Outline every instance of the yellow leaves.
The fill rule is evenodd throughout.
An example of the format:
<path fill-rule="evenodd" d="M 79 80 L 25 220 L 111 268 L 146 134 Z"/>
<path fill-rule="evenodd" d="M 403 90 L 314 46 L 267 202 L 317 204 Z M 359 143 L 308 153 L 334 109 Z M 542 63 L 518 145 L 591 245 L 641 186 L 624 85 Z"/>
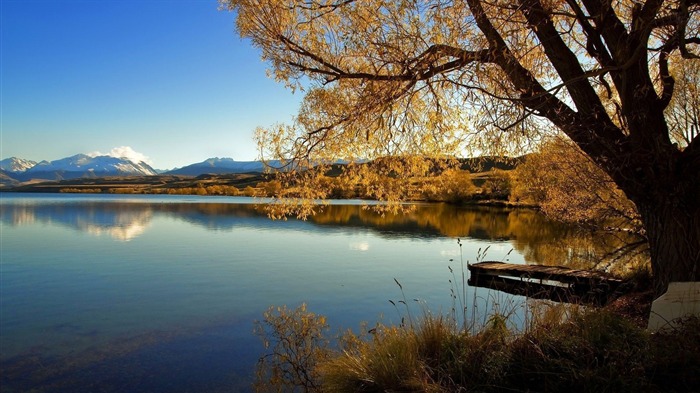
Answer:
<path fill-rule="evenodd" d="M 448 155 L 463 151 L 470 128 L 464 100 L 475 93 L 467 93 L 462 86 L 478 82 L 468 67 L 427 81 L 419 80 L 421 73 L 455 60 L 455 55 L 436 53 L 430 58 L 421 58 L 422 54 L 433 45 L 448 45 L 455 48 L 482 49 L 481 35 L 474 24 L 466 2 L 367 1 L 345 2 L 323 1 L 232 0 L 223 3 L 238 13 L 238 24 L 241 35 L 252 39 L 272 68 L 271 75 L 292 87 L 298 86 L 298 77 L 310 78 L 305 82 L 309 89 L 295 123 L 288 127 L 274 127 L 257 136 L 263 157 L 289 160 L 301 157 L 313 162 L 345 157 L 373 158 L 390 155 Z M 502 87 L 488 80 L 503 81 L 501 74 L 483 80 L 488 90 Z M 387 81 L 384 77 L 410 75 L 415 72 L 415 79 Z M 515 37 L 521 31 L 510 26 L 506 29 Z M 518 45 L 526 46 L 527 36 L 518 37 Z"/>
<path fill-rule="evenodd" d="M 242 36 L 251 39 L 271 68 L 271 76 L 293 88 L 312 88 L 294 125 L 295 134 L 284 131 L 284 137 L 271 140 L 285 148 L 273 148 L 273 153 L 284 153 L 286 159 L 314 154 L 370 158 L 391 154 L 449 154 L 466 145 L 478 144 L 479 153 L 501 154 L 505 148 L 521 149 L 537 137 L 534 130 L 548 127 L 540 120 L 531 120 L 545 104 L 532 101 L 528 104 L 534 112 L 523 111 L 521 99 L 542 87 L 552 102 L 558 99 L 563 106 L 573 102 L 567 91 L 574 85 L 562 86 L 563 81 L 550 60 L 568 54 L 564 49 L 559 53 L 545 53 L 540 30 L 533 25 L 554 25 L 553 39 L 561 39 L 587 72 L 603 66 L 590 46 L 595 37 L 589 37 L 600 22 L 595 14 L 582 19 L 576 15 L 588 10 L 577 2 L 558 0 L 540 1 L 547 24 L 529 23 L 524 8 L 511 1 L 446 1 L 378 0 L 374 1 L 306 0 L 220 0 L 223 7 L 236 12 L 238 30 Z M 429 52 L 436 45 L 448 46 L 466 53 L 492 49 L 494 58 L 447 68 L 461 57 L 456 50 L 448 53 Z M 632 22 L 632 12 L 637 2 L 625 0 L 612 3 L 610 12 L 627 28 Z M 477 24 L 470 8 L 483 11 L 493 29 L 490 39 Z M 517 72 L 502 62 L 510 55 L 526 72 Z M 670 16 L 677 3 L 669 2 L 661 7 L 660 16 Z M 697 22 L 691 18 L 688 31 L 697 30 Z M 613 106 L 603 98 L 603 102 L 613 114 Z M 507 48 L 495 43 L 502 38 Z M 591 76 L 588 81 L 594 86 L 597 82 Z M 547 114 L 552 121 L 557 114 Z"/>
<path fill-rule="evenodd" d="M 677 57 L 671 57 L 670 71 L 675 80 L 675 94 L 665 112 L 669 125 L 669 132 L 672 140 L 677 143 L 681 149 L 687 146 L 692 140 L 700 135 L 700 60 L 691 61 L 683 60 Z"/>
<path fill-rule="evenodd" d="M 402 202 L 420 200 L 462 202 L 469 199 L 475 192 L 469 172 L 451 168 L 459 162 L 445 158 L 430 158 L 419 156 L 388 156 L 364 163 L 348 163 L 341 165 L 319 164 L 293 171 L 277 172 L 273 180 L 258 184 L 262 194 L 274 198 L 273 202 L 266 205 L 266 211 L 271 218 L 282 219 L 291 216 L 304 219 L 323 210 L 325 200 L 330 198 L 378 200 L 386 203 L 372 205 L 371 209 L 382 214 L 409 210 L 413 207 Z"/>
<path fill-rule="evenodd" d="M 470 200 L 476 191 L 476 188 L 472 182 L 471 177 L 469 172 L 455 168 L 448 168 L 438 175 L 430 177 L 424 180 L 421 186 L 421 190 L 423 197 L 429 201 L 436 201 L 457 203 L 461 203 Z"/>
<path fill-rule="evenodd" d="M 593 131 L 588 151 L 603 151 L 614 144 L 606 138 L 622 138 L 634 108 L 619 109 L 615 88 L 624 87 L 625 70 L 608 70 L 612 63 L 625 64 L 625 50 L 607 36 L 596 36 L 602 30 L 599 15 L 585 15 L 590 10 L 576 2 L 560 0 L 542 0 L 542 12 L 527 13 L 529 9 L 509 1 L 448 1 L 378 0 L 374 1 L 310 0 L 221 0 L 226 7 L 236 12 L 238 28 L 243 37 L 250 38 L 270 67 L 271 76 L 293 88 L 303 86 L 307 94 L 294 123 L 261 129 L 256 133 L 262 159 L 282 159 L 300 173 L 281 188 L 304 200 L 356 193 L 394 202 L 421 191 L 416 184 L 406 184 L 402 174 L 423 170 L 397 161 L 387 170 L 374 173 L 358 170 L 354 191 L 343 181 L 335 185 L 322 182 L 323 172 L 316 166 L 344 158 L 371 160 L 383 157 L 435 157 L 477 155 L 521 155 L 559 127 L 572 136 L 587 128 Z M 589 221 L 598 216 L 627 216 L 631 210 L 618 191 L 606 191 L 584 177 L 573 182 L 572 178 L 548 179 L 529 188 L 530 197 L 542 198 L 549 210 L 575 221 Z M 426 193 L 452 198 L 470 190 L 469 184 L 455 178 L 433 184 L 426 182 Z M 608 15 L 612 21 L 618 16 L 622 29 L 630 29 L 635 1 L 625 0 L 612 3 Z M 698 134 L 696 120 L 694 131 L 692 125 L 671 130 L 681 147 Z M 545 185 L 554 181 L 589 193 L 561 193 Z M 617 123 L 611 125 L 605 117 L 591 114 L 602 105 Z M 677 2 L 662 5 L 661 15 L 669 16 Z M 302 216 L 313 210 L 302 202 L 297 210 Z M 607 76 L 596 81 L 600 67 L 606 67 Z M 637 86 L 652 94 L 650 84 L 640 82 Z M 611 61 L 601 60 L 605 51 L 615 58 Z M 679 90 L 693 93 L 693 83 Z M 690 31 L 696 31 L 697 22 L 690 19 Z M 656 31 L 653 40 L 661 42 L 660 31 Z"/>
<path fill-rule="evenodd" d="M 616 226 L 631 229 L 637 229 L 637 214 L 634 206 L 614 184 L 612 180 L 588 158 L 571 142 L 560 139 L 553 139 L 542 146 L 540 153 L 529 155 L 526 162 L 517 167 L 514 174 L 515 184 L 512 199 L 539 204 L 545 213 L 559 220 L 594 225 L 601 227 L 615 222 Z"/>
<path fill-rule="evenodd" d="M 319 382 L 318 366 L 329 359 L 331 353 L 326 335 L 329 328 L 326 318 L 308 311 L 305 303 L 290 311 L 286 306 L 278 307 L 271 307 L 263 314 L 264 321 L 256 321 L 255 332 L 262 340 L 266 348 L 271 351 L 259 360 L 256 370 L 256 380 L 254 384 L 255 391 L 294 391 L 302 387 L 305 391 L 319 391 Z"/>

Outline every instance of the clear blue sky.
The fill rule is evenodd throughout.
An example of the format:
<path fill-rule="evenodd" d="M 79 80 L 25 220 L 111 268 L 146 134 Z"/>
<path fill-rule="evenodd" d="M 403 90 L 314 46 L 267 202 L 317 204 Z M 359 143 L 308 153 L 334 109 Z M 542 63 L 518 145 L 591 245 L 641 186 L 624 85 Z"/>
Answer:
<path fill-rule="evenodd" d="M 257 50 L 235 33 L 235 14 L 219 10 L 216 0 L 1 0 L 1 72 L 2 124 L 0 158 L 17 157 L 34 160 L 55 160 L 79 153 L 110 152 L 113 148 L 126 146 L 148 157 L 155 168 L 166 169 L 202 161 L 210 157 L 230 157 L 241 161 L 255 159 L 258 155 L 251 137 L 255 127 L 290 121 L 297 111 L 302 94 L 293 94 L 267 76 Z"/>

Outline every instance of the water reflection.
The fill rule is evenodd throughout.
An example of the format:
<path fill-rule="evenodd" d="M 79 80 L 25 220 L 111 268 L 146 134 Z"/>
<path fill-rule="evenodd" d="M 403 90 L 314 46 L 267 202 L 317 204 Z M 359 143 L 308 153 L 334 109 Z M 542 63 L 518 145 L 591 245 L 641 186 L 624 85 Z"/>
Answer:
<path fill-rule="evenodd" d="M 143 233 L 155 216 L 162 215 L 181 220 L 212 230 L 231 230 L 237 227 L 272 227 L 280 224 L 268 219 L 264 206 L 253 204 L 199 203 L 168 203 L 164 204 L 117 202 L 93 202 L 38 204 L 19 204 L 5 203 L 0 206 L 0 213 L 4 223 L 15 226 L 37 223 L 59 224 L 95 235 L 109 235 L 118 240 L 129 240 Z M 381 214 L 358 205 L 331 205 L 321 207 L 317 214 L 310 217 L 309 222 L 320 228 L 369 228 L 382 236 L 441 237 L 466 237 L 485 240 L 507 240 L 521 237 L 526 228 L 530 238 L 539 239 L 552 237 L 564 230 L 563 226 L 555 224 L 533 211 L 481 207 L 477 208 L 462 208 L 446 204 L 420 205 L 410 212 L 395 214 Z"/>
<path fill-rule="evenodd" d="M 461 207 L 443 204 L 419 205 L 413 212 L 397 215 L 379 215 L 372 211 L 354 206 L 332 206 L 311 218 L 318 225 L 371 227 L 385 235 L 398 234 L 402 235 L 451 237 L 456 238 L 468 238 L 491 241 L 510 241 L 515 249 L 524 256 L 527 262 L 548 265 L 558 265 L 581 269 L 594 268 L 605 268 L 612 270 L 625 267 L 629 259 L 639 253 L 621 254 L 622 251 L 640 243 L 642 239 L 633 234 L 619 232 L 593 233 L 578 227 L 555 222 L 530 209 L 511 209 L 491 207 Z"/>
<path fill-rule="evenodd" d="M 128 203 L 101 203 L 93 202 L 89 203 L 24 204 L 4 203 L 0 205 L 0 215 L 4 224 L 15 226 L 19 226 L 31 224 L 56 224 L 65 226 L 97 236 L 107 235 L 118 241 L 129 241 L 145 232 L 153 217 L 154 211 L 149 205 Z"/>
<path fill-rule="evenodd" d="M 320 208 L 317 214 L 310 217 L 309 221 L 316 230 L 341 230 L 345 228 L 365 228 L 382 237 L 434 238 L 439 237 L 466 238 L 493 241 L 510 241 L 514 249 L 521 253 L 529 263 L 569 266 L 575 268 L 588 268 L 606 263 L 616 257 L 616 251 L 640 240 L 629 233 L 592 234 L 578 228 L 551 221 L 535 211 L 527 209 L 511 209 L 488 207 L 460 207 L 443 204 L 420 204 L 411 212 L 396 214 L 381 214 L 358 205 L 342 204 L 331 204 Z M 107 235 L 118 241 L 128 241 L 145 233 L 154 217 L 164 216 L 216 231 L 228 231 L 243 227 L 264 229 L 280 227 L 281 222 L 268 220 L 264 206 L 250 203 L 236 203 L 156 201 L 143 197 L 138 204 L 131 200 L 100 201 L 96 199 L 59 201 L 51 203 L 13 203 L 12 198 L 4 198 L 0 210 L 3 223 L 13 226 L 41 223 L 58 224 L 98 236 Z M 369 247 L 368 243 L 357 242 L 349 245 L 351 250 L 366 251 Z M 290 219 L 285 225 L 292 226 L 301 223 Z"/>
<path fill-rule="evenodd" d="M 499 260 L 513 247 L 512 261 L 585 266 L 626 241 L 621 237 L 598 237 L 550 221 L 532 210 L 458 207 L 445 205 L 418 205 L 414 211 L 398 215 L 382 215 L 344 201 L 329 205 L 307 221 L 269 221 L 263 208 L 246 199 L 197 197 L 28 195 L 0 194 L 0 233 L 2 237 L 2 273 L 0 277 L 0 348 L 0 384 L 21 391 L 210 391 L 234 383 L 245 384 L 262 349 L 251 334 L 253 321 L 271 304 L 295 306 L 305 301 L 314 312 L 328 316 L 332 326 L 354 328 L 362 321 L 400 322 L 401 317 L 387 300 L 401 295 L 393 280 L 399 279 L 409 296 L 436 310 L 448 310 L 453 304 L 448 264 L 458 268 L 460 253 L 473 262 L 479 248 L 491 247 L 487 258 Z M 491 307 L 509 305 L 519 311 L 522 300 L 469 288 L 465 299 L 474 299 L 469 312 L 485 319 Z M 464 250 L 454 240 L 461 237 Z"/>

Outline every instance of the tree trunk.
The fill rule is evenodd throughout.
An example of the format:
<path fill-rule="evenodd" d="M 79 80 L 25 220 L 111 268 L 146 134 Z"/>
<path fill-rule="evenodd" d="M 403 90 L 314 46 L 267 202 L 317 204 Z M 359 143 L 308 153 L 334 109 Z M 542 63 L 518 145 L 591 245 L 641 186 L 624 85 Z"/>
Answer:
<path fill-rule="evenodd" d="M 689 200 L 685 198 L 684 202 L 674 200 L 670 197 L 651 205 L 638 207 L 640 211 L 649 242 L 655 297 L 662 295 L 667 289 L 669 282 L 677 282 L 696 281 L 700 280 L 700 195 L 691 195 Z"/>

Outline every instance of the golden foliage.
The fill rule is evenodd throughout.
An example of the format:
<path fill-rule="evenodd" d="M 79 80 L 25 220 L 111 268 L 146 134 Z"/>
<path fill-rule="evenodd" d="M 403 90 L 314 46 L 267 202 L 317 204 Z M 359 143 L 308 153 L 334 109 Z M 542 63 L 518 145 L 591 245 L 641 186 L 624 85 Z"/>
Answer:
<path fill-rule="evenodd" d="M 669 120 L 670 132 L 671 137 L 677 144 L 683 148 L 689 145 L 693 139 L 700 135 L 700 60 L 689 62 L 685 62 L 677 60 L 673 65 L 671 72 L 675 78 L 678 93 L 672 98 L 669 106 L 666 109 L 666 115 Z"/>
<path fill-rule="evenodd" d="M 211 185 L 198 184 L 197 187 L 182 187 L 178 188 L 156 189 L 149 190 L 149 193 L 166 193 L 172 195 L 215 195 L 238 196 L 242 195 L 242 193 L 236 186 L 218 185 L 215 184 Z"/>
<path fill-rule="evenodd" d="M 254 386 L 256 392 L 290 392 L 300 388 L 307 392 L 320 392 L 318 366 L 329 358 L 330 354 L 327 332 L 329 327 L 324 316 L 314 314 L 306 310 L 306 304 L 303 304 L 292 310 L 285 306 L 279 307 L 270 307 L 264 314 L 264 320 L 256 322 L 255 332 L 262 339 L 265 348 L 272 351 L 259 359 L 256 371 L 256 380 Z"/>
<path fill-rule="evenodd" d="M 220 0 L 221 7 L 237 12 L 237 28 L 241 36 L 250 39 L 270 66 L 269 74 L 292 89 L 305 91 L 304 101 L 293 124 L 259 128 L 256 132 L 263 156 L 299 161 L 305 167 L 342 158 L 353 160 L 399 155 L 434 155 L 470 152 L 503 154 L 525 149 L 543 132 L 550 133 L 554 125 L 573 137 L 577 130 L 574 108 L 585 116 L 602 110 L 598 120 L 615 122 L 626 133 L 626 114 L 619 111 L 625 88 L 623 70 L 611 67 L 601 51 L 610 51 L 617 62 L 649 61 L 655 90 L 664 90 L 666 59 L 625 52 L 609 39 L 609 32 L 593 27 L 601 22 L 596 12 L 575 1 L 522 1 L 520 5 L 501 1 L 416 2 L 411 0 L 337 1 Z M 698 30 L 697 6 L 681 15 L 676 1 L 662 3 L 641 21 L 637 2 L 625 0 L 611 5 L 608 16 L 631 34 L 643 29 L 649 35 L 641 50 L 651 51 L 665 42 L 674 43 L 673 29 L 690 37 Z M 682 65 L 684 55 L 671 58 L 675 71 Z M 662 19 L 679 14 L 679 26 Z M 691 83 L 675 87 L 685 93 L 693 89 Z M 688 51 L 677 43 L 667 50 Z M 532 114 L 550 119 L 547 125 Z"/>
<path fill-rule="evenodd" d="M 102 191 L 101 189 L 97 188 L 84 188 L 80 187 L 82 188 L 63 188 L 58 192 L 65 193 L 101 193 Z"/>
<path fill-rule="evenodd" d="M 572 142 L 559 138 L 552 138 L 542 146 L 540 152 L 529 155 L 524 163 L 517 167 L 514 172 L 515 184 L 511 197 L 512 200 L 538 204 L 547 215 L 560 220 L 600 227 L 611 226 L 636 231 L 640 231 L 640 222 L 634 205 L 606 174 L 596 165 L 577 147 Z"/>
<path fill-rule="evenodd" d="M 274 182 L 259 184 L 275 202 L 269 206 L 271 218 L 280 218 L 291 216 L 304 218 L 313 213 L 322 205 L 321 201 L 331 198 L 372 200 L 387 202 L 383 204 L 372 204 L 371 209 L 390 213 L 413 208 L 402 203 L 408 201 L 436 201 L 465 202 L 476 192 L 468 171 L 459 170 L 455 167 L 457 162 L 452 160 L 434 159 L 418 156 L 380 157 L 370 162 L 339 165 L 317 165 L 307 170 L 280 172 L 276 173 Z M 274 189 L 269 186 L 274 183 Z"/>
<path fill-rule="evenodd" d="M 448 202 L 457 203 L 467 201 L 474 195 L 476 188 L 473 183 L 469 172 L 454 168 L 446 170 L 438 176 L 430 177 L 424 180 L 421 186 L 421 192 L 425 200 L 430 201 Z"/>
<path fill-rule="evenodd" d="M 485 128 L 493 130 L 522 115 L 522 111 L 506 105 L 494 105 L 488 97 L 477 90 L 466 94 L 463 87 L 473 85 L 485 86 L 501 95 L 516 97 L 519 93 L 503 83 L 505 79 L 496 67 L 485 64 L 452 69 L 430 78 L 409 77 L 410 67 L 425 72 L 467 52 L 458 49 L 471 43 L 477 45 L 484 41 L 470 19 L 471 10 L 463 3 L 441 4 L 420 4 L 409 1 L 377 1 L 368 6 L 362 2 L 280 2 L 272 0 L 232 0 L 220 2 L 226 7 L 237 12 L 237 26 L 241 36 L 248 37 L 262 52 L 263 59 L 269 61 L 271 76 L 294 89 L 303 89 L 306 93 L 299 114 L 292 125 L 274 125 L 268 128 L 258 128 L 256 135 L 263 157 L 297 160 L 305 167 L 342 158 L 352 161 L 391 156 L 451 154 L 465 150 L 502 153 L 508 149 L 525 146 L 527 138 L 536 135 L 540 127 L 528 120 L 519 123 L 518 132 L 505 139 L 480 133 Z M 522 18 L 502 21 L 507 24 L 511 41 L 524 49 L 518 55 L 523 61 L 536 62 L 543 52 L 535 47 L 534 51 L 523 44 L 533 41 L 521 28 L 526 22 Z M 506 115 L 495 126 L 486 120 Z"/>
<path fill-rule="evenodd" d="M 690 62 L 697 62 L 700 4 L 696 1 L 646 1 L 622 0 L 613 2 L 545 0 L 494 1 L 478 0 L 450 1 L 375 0 L 220 0 L 221 6 L 237 13 L 237 30 L 260 50 L 272 76 L 293 89 L 303 89 L 306 96 L 292 125 L 276 125 L 257 133 L 262 156 L 287 160 L 292 170 L 313 168 L 340 159 L 350 160 L 413 156 L 435 158 L 483 155 L 520 155 L 533 149 L 544 137 L 561 133 L 569 138 L 610 177 L 602 181 L 614 181 L 637 206 L 648 234 L 658 294 L 672 281 L 694 281 L 700 261 L 698 185 L 700 181 L 700 143 L 695 120 L 676 116 L 669 103 L 692 114 L 697 105 L 684 105 L 684 98 L 692 99 L 697 83 L 681 74 L 697 77 Z M 593 217 L 624 217 L 634 223 L 634 218 L 615 192 L 601 192 L 547 195 L 548 208 L 574 221 L 591 223 Z M 375 198 L 396 201 L 413 191 L 397 182 L 395 177 L 379 173 L 376 181 L 366 184 L 366 192 Z M 595 191 L 597 185 L 579 176 L 580 187 Z M 313 194 L 328 195 L 325 191 L 313 190 Z"/>

